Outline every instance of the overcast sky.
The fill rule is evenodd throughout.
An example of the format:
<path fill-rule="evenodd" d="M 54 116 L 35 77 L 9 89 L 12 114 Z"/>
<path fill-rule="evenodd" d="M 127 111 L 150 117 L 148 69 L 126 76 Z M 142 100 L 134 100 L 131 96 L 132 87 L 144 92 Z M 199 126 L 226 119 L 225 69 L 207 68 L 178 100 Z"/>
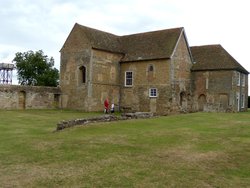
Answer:
<path fill-rule="evenodd" d="M 42 49 L 46 55 L 54 57 L 55 61 L 55 65 L 59 70 L 60 62 L 60 50 L 74 24 L 76 23 L 108 32 L 118 35 L 130 34 L 149 31 L 179 27 L 184 27 L 188 40 L 190 46 L 213 44 L 220 44 L 242 65 L 250 72 L 250 65 L 248 56 L 250 48 L 250 24 L 249 20 L 250 16 L 249 5 L 248 0 L 147 0 L 63 0 L 0 0 L 0 62 L 11 63 L 14 57 L 16 52 L 25 52 L 29 50 L 36 51 Z"/>

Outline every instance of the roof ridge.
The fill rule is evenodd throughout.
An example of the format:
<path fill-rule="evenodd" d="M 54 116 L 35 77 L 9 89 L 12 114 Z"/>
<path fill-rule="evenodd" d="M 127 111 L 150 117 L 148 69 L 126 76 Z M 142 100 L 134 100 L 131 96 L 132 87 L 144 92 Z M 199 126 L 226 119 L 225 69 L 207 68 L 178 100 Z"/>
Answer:
<path fill-rule="evenodd" d="M 119 36 L 122 37 L 135 36 L 138 35 L 151 34 L 158 33 L 166 31 L 171 31 L 172 29 L 172 31 L 176 30 L 180 30 L 180 31 L 185 27 L 178 27 L 174 28 L 166 29 L 157 30 L 142 32 L 135 33 L 123 35 Z"/>
<path fill-rule="evenodd" d="M 108 32 L 94 28 L 87 26 L 86 26 L 76 23 L 76 25 L 77 25 L 83 29 L 86 29 L 98 32 L 107 34 L 112 35 L 118 37 L 120 36 L 118 35 L 116 35 L 110 32 Z"/>
<path fill-rule="evenodd" d="M 217 46 L 221 46 L 222 48 L 222 45 L 220 44 L 208 44 L 206 45 L 202 45 L 190 46 L 190 48 L 200 47 L 204 47 Z"/>

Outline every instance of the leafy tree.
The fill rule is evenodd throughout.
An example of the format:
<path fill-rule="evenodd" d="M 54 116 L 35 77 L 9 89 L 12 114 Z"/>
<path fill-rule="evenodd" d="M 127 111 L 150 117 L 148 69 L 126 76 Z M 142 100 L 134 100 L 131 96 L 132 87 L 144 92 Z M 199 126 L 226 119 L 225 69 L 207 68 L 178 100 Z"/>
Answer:
<path fill-rule="evenodd" d="M 55 68 L 53 68 L 54 64 L 54 60 L 53 57 L 49 58 L 45 55 L 44 54 L 42 50 L 40 50 L 35 52 L 31 51 L 23 52 L 25 53 L 18 52 L 15 54 L 15 58 L 13 60 L 16 64 L 18 82 L 22 85 L 44 86 L 57 86 L 59 82 L 59 71 Z"/>

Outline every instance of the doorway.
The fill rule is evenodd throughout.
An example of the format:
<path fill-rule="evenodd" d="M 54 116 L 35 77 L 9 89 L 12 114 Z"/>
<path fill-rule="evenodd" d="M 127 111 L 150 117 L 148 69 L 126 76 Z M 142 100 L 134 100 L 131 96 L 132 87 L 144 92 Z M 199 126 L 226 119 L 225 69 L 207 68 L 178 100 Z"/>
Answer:
<path fill-rule="evenodd" d="M 204 108 L 206 104 L 206 96 L 203 94 L 201 94 L 198 99 L 198 110 L 200 111 L 204 111 Z"/>
<path fill-rule="evenodd" d="M 26 103 L 26 92 L 24 91 L 20 91 L 19 94 L 19 98 L 18 96 L 19 102 L 18 109 L 25 109 Z"/>

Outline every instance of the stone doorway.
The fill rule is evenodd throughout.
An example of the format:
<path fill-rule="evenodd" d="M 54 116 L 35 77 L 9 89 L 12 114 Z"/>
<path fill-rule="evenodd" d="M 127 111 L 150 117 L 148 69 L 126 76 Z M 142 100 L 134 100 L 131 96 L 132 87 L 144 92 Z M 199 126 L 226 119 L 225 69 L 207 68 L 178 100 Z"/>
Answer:
<path fill-rule="evenodd" d="M 26 103 L 26 92 L 24 91 L 20 91 L 19 94 L 19 98 L 18 96 L 19 102 L 18 109 L 25 109 Z"/>
<path fill-rule="evenodd" d="M 151 98 L 150 101 L 150 112 L 155 113 L 156 113 L 157 109 L 156 105 L 157 107 L 157 102 L 155 98 Z"/>
<path fill-rule="evenodd" d="M 181 92 L 180 95 L 180 105 L 183 111 L 184 109 L 186 112 L 187 108 L 187 96 L 185 92 Z"/>
<path fill-rule="evenodd" d="M 226 110 L 228 107 L 228 96 L 225 94 L 220 94 L 220 107 L 221 109 Z"/>
<path fill-rule="evenodd" d="M 200 111 L 204 111 L 204 108 L 206 104 L 206 96 L 203 94 L 199 96 L 198 101 L 198 110 Z"/>

